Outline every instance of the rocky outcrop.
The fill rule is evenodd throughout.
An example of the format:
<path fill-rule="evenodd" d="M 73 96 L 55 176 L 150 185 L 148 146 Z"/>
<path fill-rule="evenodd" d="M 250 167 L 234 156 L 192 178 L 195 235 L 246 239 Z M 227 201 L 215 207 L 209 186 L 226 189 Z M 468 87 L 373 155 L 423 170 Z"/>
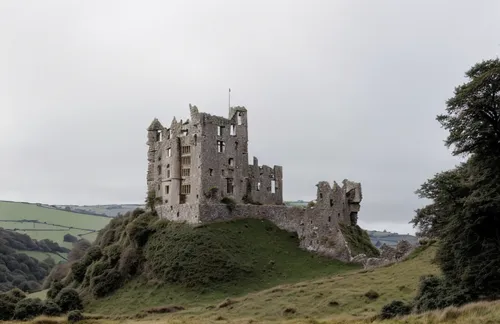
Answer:
<path fill-rule="evenodd" d="M 405 240 L 401 240 L 394 248 L 384 244 L 380 247 L 381 253 L 380 257 L 376 258 L 367 258 L 365 254 L 360 254 L 351 259 L 351 262 L 363 265 L 365 269 L 369 269 L 379 267 L 398 262 L 402 261 L 417 247 Z"/>

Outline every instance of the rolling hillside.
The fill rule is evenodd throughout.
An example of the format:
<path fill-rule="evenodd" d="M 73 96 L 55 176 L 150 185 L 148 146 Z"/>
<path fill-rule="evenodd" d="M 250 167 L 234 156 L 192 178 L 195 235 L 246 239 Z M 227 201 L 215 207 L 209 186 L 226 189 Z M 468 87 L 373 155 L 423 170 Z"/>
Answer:
<path fill-rule="evenodd" d="M 59 245 L 71 248 L 72 244 L 68 242 L 64 242 L 64 234 L 70 234 L 78 237 L 82 237 L 92 241 L 96 238 L 98 230 L 104 227 L 110 221 L 110 217 L 104 217 L 74 213 L 56 209 L 43 207 L 32 204 L 25 203 L 0 201 L 0 227 L 29 235 L 32 238 L 37 240 L 48 239 L 58 243 Z"/>

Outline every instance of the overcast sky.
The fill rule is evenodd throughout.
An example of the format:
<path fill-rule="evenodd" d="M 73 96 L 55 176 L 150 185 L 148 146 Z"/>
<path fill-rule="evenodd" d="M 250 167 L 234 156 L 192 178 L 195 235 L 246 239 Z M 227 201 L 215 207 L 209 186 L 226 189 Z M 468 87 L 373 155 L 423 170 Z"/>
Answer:
<path fill-rule="evenodd" d="M 188 1 L 41 1 L 1 0 L 0 9 L 0 199 L 65 204 L 143 203 L 146 189 L 146 129 L 155 116 L 168 125 L 173 116 L 184 119 L 189 115 L 188 104 L 196 104 L 201 111 L 226 116 L 228 109 L 228 88 L 232 88 L 232 104 L 246 106 L 249 111 L 249 151 L 263 164 L 284 166 L 284 199 L 314 199 L 318 180 L 341 182 L 344 178 L 361 182 L 364 198 L 359 216 L 361 225 L 370 228 L 413 232 L 408 223 L 417 207 L 423 204 L 414 193 L 420 184 L 437 172 L 453 167 L 458 162 L 442 144 L 446 134 L 435 120 L 435 116 L 444 111 L 446 99 L 452 96 L 454 87 L 464 81 L 464 72 L 477 61 L 496 57 L 500 51 L 500 1 L 374 1 L 210 0 Z"/>

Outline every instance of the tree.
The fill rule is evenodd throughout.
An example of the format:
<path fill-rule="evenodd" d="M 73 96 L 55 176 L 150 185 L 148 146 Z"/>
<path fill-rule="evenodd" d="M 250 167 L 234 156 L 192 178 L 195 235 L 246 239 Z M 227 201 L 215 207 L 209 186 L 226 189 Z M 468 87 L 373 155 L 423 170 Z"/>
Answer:
<path fill-rule="evenodd" d="M 496 298 L 500 295 L 500 212 L 500 59 L 480 62 L 465 73 L 469 81 L 457 87 L 453 97 L 447 101 L 446 114 L 440 115 L 436 118 L 449 133 L 445 143 L 447 147 L 453 147 L 453 155 L 466 157 L 467 161 L 452 170 L 440 173 L 422 185 L 417 192 L 420 197 L 432 199 L 432 203 L 419 210 L 412 223 L 420 228 L 421 232 L 436 236 L 440 241 L 437 258 L 444 276 L 442 284 L 445 289 L 453 289 L 468 298 L 463 298 L 454 293 L 453 302 L 484 298 Z"/>
<path fill-rule="evenodd" d="M 156 194 L 154 190 L 150 190 L 149 192 L 148 190 L 147 196 L 145 200 L 147 210 L 148 208 L 152 214 L 156 215 L 156 208 L 155 210 L 156 205 L 161 203 L 161 197 L 156 197 Z"/>

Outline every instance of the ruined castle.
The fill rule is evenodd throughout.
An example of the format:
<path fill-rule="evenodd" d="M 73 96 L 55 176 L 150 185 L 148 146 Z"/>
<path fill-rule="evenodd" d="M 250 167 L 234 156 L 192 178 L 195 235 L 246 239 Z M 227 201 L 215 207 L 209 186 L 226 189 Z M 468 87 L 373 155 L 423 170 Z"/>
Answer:
<path fill-rule="evenodd" d="M 246 218 L 268 219 L 281 228 L 298 234 L 302 248 L 335 258 L 349 261 L 353 256 L 338 224 L 355 225 L 362 198 L 360 183 L 344 180 L 342 187 L 334 182 L 332 187 L 328 182 L 317 183 L 317 198 L 314 206 L 302 207 L 288 207 L 283 204 L 283 170 L 281 166 L 259 166 L 257 158 L 253 157 L 253 164 L 249 164 L 248 149 L 248 125 L 247 110 L 243 107 L 231 107 L 228 118 L 221 117 L 199 112 L 197 106 L 190 106 L 190 118 L 184 121 L 174 118 L 169 126 L 165 127 L 155 118 L 148 129 L 148 160 L 147 181 L 148 191 L 156 196 L 158 203 L 156 209 L 160 216 L 170 220 L 198 224 L 216 221 Z"/>

